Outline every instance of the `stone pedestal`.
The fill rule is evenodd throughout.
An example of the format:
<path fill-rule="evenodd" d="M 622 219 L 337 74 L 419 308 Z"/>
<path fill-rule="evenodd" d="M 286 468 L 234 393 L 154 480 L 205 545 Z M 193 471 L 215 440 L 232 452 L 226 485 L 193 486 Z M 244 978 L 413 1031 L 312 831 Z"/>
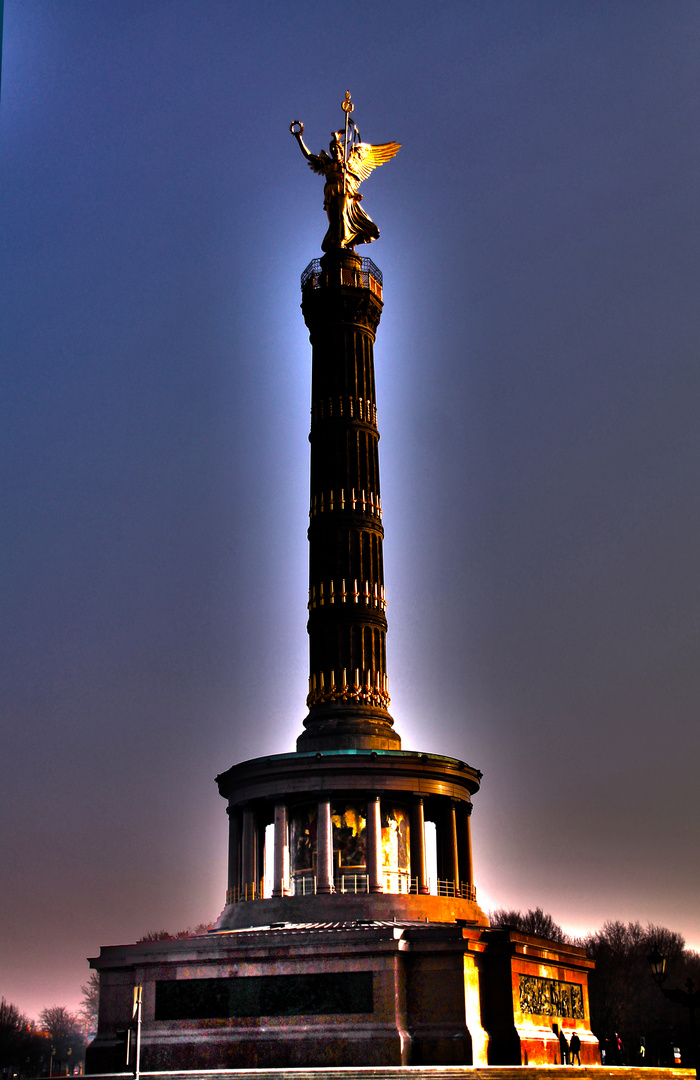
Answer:
<path fill-rule="evenodd" d="M 224 1068 L 283 1068 L 320 1066 L 556 1064 L 559 1046 L 552 1025 L 580 1034 L 583 1064 L 599 1063 L 597 1044 L 590 1031 L 586 978 L 590 965 L 582 950 L 507 931 L 462 926 L 441 911 L 443 922 L 357 920 L 260 926 L 238 931 L 219 931 L 192 938 L 104 948 L 91 965 L 101 973 L 99 1033 L 87 1051 L 86 1069 L 88 1073 L 123 1072 L 116 1032 L 130 1023 L 134 984 L 143 985 L 142 1071 Z M 252 901 L 239 905 L 265 911 L 268 901 Z M 345 899 L 329 895 L 317 898 L 328 906 Z M 386 903 L 390 896 L 369 897 Z"/>

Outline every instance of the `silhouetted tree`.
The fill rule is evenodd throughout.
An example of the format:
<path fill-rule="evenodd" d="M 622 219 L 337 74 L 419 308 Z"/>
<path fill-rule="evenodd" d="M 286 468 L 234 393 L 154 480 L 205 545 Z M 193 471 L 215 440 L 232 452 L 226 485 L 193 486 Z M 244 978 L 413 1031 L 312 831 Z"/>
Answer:
<path fill-rule="evenodd" d="M 150 932 L 136 940 L 139 942 L 143 942 L 167 940 L 176 940 L 204 934 L 214 926 L 212 922 L 207 924 L 200 924 L 174 933 L 164 930 Z"/>
<path fill-rule="evenodd" d="M 86 1041 L 82 1032 L 79 1017 L 72 1013 L 64 1006 L 51 1006 L 40 1011 L 39 1018 L 42 1026 L 50 1038 L 52 1056 L 58 1066 L 63 1065 L 71 1069 L 83 1058 Z"/>
<path fill-rule="evenodd" d="M 571 939 L 553 919 L 550 914 L 538 907 L 524 912 L 517 910 L 498 909 L 490 913 L 490 923 L 492 927 L 498 928 L 513 927 L 521 932 L 545 938 L 558 943 L 571 943 Z"/>
<path fill-rule="evenodd" d="M 16 1065 L 18 1062 L 19 1046 L 22 1033 L 28 1021 L 19 1011 L 16 1006 L 6 1001 L 3 997 L 0 1001 L 0 1066 Z"/>
<path fill-rule="evenodd" d="M 22 1015 L 17 1007 L 2 998 L 0 1002 L 0 1070 L 16 1071 L 21 1076 L 33 1076 L 40 1075 L 44 1064 L 48 1059 L 50 1049 L 48 1038 L 37 1032 L 33 1022 Z"/>
<path fill-rule="evenodd" d="M 647 957 L 656 947 L 667 959 L 668 985 L 682 987 L 688 977 L 700 980 L 700 956 L 684 948 L 684 940 L 681 935 L 662 927 L 613 921 L 605 923 L 601 930 L 585 939 L 588 956 L 596 961 L 596 968 L 589 978 L 589 989 L 592 1027 L 602 1046 L 618 1032 L 626 1048 L 626 1065 L 673 1065 L 672 1049 L 675 1044 L 681 1047 L 684 1065 L 693 1060 L 690 1035 L 688 1009 L 666 1000 L 651 978 Z M 643 1058 L 639 1053 L 642 1037 L 647 1045 Z"/>
<path fill-rule="evenodd" d="M 80 1011 L 80 1017 L 84 1021 L 86 1034 L 93 1036 L 97 1030 L 98 1018 L 99 994 L 100 984 L 98 971 L 92 971 L 86 984 L 81 986 L 82 1000 Z"/>

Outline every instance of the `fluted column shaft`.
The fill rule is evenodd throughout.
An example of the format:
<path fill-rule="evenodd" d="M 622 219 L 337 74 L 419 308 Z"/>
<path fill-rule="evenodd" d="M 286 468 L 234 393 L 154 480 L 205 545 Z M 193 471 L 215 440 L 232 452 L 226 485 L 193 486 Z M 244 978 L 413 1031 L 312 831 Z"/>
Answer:
<path fill-rule="evenodd" d="M 309 620 L 310 673 L 306 730 L 297 742 L 298 750 L 346 748 L 399 749 L 400 742 L 387 709 L 389 702 L 386 666 L 386 631 L 381 504 L 373 345 L 382 307 L 377 280 L 362 272 L 362 260 L 351 251 L 332 251 L 320 260 L 320 272 L 308 280 L 302 291 L 302 308 L 312 342 L 311 475 L 309 540 Z"/>

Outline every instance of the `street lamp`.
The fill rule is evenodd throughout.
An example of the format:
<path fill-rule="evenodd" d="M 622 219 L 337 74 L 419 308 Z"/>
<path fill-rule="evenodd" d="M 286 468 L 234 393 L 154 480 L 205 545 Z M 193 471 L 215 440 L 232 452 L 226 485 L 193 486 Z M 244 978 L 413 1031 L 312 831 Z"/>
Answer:
<path fill-rule="evenodd" d="M 661 987 L 666 977 L 665 973 L 666 961 L 666 957 L 659 952 L 658 948 L 655 948 L 647 957 L 651 970 L 652 977 L 658 986 Z"/>
<path fill-rule="evenodd" d="M 695 1022 L 695 1009 L 700 1003 L 700 990 L 696 989 L 694 980 L 689 977 L 685 982 L 686 990 L 675 988 L 667 988 L 663 985 L 667 977 L 665 970 L 666 966 L 666 957 L 661 954 L 657 947 L 647 957 L 652 977 L 661 991 L 667 999 L 675 1003 L 683 1005 L 689 1009 L 689 1015 L 692 1047 L 695 1058 L 697 1080 L 700 1080 L 700 1064 L 696 1037 Z"/>

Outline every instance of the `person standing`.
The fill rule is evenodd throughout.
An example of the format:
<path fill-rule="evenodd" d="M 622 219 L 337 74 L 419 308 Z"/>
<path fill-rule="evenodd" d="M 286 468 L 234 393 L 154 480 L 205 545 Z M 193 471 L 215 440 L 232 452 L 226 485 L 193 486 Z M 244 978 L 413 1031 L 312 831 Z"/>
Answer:
<path fill-rule="evenodd" d="M 563 1027 L 561 1027 L 559 1035 L 561 1061 L 561 1065 L 565 1065 L 569 1064 L 569 1047 Z"/>
<path fill-rule="evenodd" d="M 569 1044 L 570 1056 L 570 1062 L 572 1066 L 576 1063 L 576 1059 L 579 1066 L 581 1065 L 580 1051 L 581 1047 L 581 1041 L 575 1030 L 571 1036 Z"/>

